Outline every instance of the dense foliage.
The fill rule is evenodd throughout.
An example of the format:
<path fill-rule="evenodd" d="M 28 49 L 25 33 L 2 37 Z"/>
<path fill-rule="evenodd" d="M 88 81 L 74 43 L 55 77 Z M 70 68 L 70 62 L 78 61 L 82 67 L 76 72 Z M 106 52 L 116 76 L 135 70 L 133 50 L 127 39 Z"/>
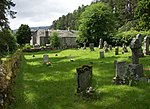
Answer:
<path fill-rule="evenodd" d="M 15 50 L 16 48 L 16 40 L 14 35 L 11 30 L 5 28 L 5 30 L 4 28 L 1 32 L 0 30 L 0 55 L 2 55 L 8 52 L 8 53 Z"/>
<path fill-rule="evenodd" d="M 17 43 L 21 45 L 28 43 L 30 43 L 31 37 L 31 30 L 29 26 L 25 24 L 21 24 L 21 25 L 16 33 Z"/>
<path fill-rule="evenodd" d="M 123 35 L 126 31 L 127 33 L 127 34 L 135 30 L 138 31 L 146 31 L 150 30 L 150 1 L 148 0 L 93 0 L 90 5 L 86 6 L 83 5 L 76 10 L 71 13 L 66 14 L 68 15 L 64 15 L 58 19 L 54 21 L 52 26 L 51 27 L 55 29 L 68 29 L 68 26 L 70 29 L 79 30 L 79 25 L 81 30 L 81 24 L 79 21 L 80 18 L 82 13 L 87 9 L 89 9 L 85 7 L 91 7 L 91 5 L 96 4 L 97 4 L 100 2 L 107 3 L 111 7 L 111 11 L 112 11 L 116 19 L 114 20 L 115 24 L 114 29 L 119 30 L 115 32 L 117 33 L 116 34 L 112 34 L 113 37 L 108 37 L 112 39 L 106 39 L 109 40 L 109 44 L 117 45 L 122 42 L 119 40 L 125 40 L 123 39 L 119 39 L 124 37 L 126 36 L 120 36 Z M 87 36 L 83 36 L 81 39 L 81 37 L 77 39 L 77 42 L 81 42 L 85 41 Z M 127 45 L 129 42 L 130 44 L 130 40 L 126 40 Z M 90 36 L 89 36 L 92 40 L 93 34 Z M 99 28 L 99 31 L 101 31 L 101 28 Z M 97 45 L 97 41 L 96 44 L 94 45 Z M 103 25 L 104 27 L 106 26 L 104 25 Z M 113 25 L 108 25 L 111 26 Z M 92 31 L 94 30 L 89 30 Z M 100 33 L 99 36 L 101 35 Z M 98 39 L 93 39 L 96 40 Z M 132 38 L 131 36 L 130 38 Z"/>
<path fill-rule="evenodd" d="M 60 45 L 59 38 L 58 37 L 58 33 L 55 31 L 51 33 L 50 42 L 50 44 L 54 47 L 59 47 Z"/>
<path fill-rule="evenodd" d="M 84 38 L 85 40 L 83 41 L 90 42 L 88 43 L 93 42 L 98 46 L 99 40 L 101 37 L 104 41 L 105 40 L 109 41 L 110 35 L 113 33 L 115 25 L 114 22 L 113 14 L 109 6 L 106 4 L 100 2 L 100 3 L 90 5 L 92 6 L 87 7 L 85 11 L 81 14 L 79 30 L 79 36 L 80 38 Z M 81 43 L 83 43 L 82 41 Z"/>
<path fill-rule="evenodd" d="M 138 6 L 136 8 L 135 14 L 137 19 L 139 19 L 138 25 L 137 26 L 137 30 L 150 30 L 150 0 L 139 0 L 138 2 Z"/>
<path fill-rule="evenodd" d="M 7 19 L 8 16 L 6 15 L 11 15 L 9 16 L 13 18 L 16 16 L 13 16 L 17 13 L 13 11 L 12 12 L 11 7 L 14 7 L 16 5 L 11 1 L 13 0 L 0 0 L 0 26 L 1 28 L 8 27 L 8 17 Z"/>

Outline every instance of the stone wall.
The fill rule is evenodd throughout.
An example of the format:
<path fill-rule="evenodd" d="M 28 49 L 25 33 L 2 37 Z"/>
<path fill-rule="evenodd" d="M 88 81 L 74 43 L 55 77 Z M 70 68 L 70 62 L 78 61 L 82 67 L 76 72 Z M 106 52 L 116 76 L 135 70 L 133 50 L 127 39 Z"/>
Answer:
<path fill-rule="evenodd" d="M 11 103 L 12 99 L 11 90 L 11 86 L 13 82 L 13 79 L 16 75 L 16 73 L 20 65 L 22 51 L 21 50 L 17 50 L 15 54 L 14 52 L 14 55 L 9 59 L 8 59 L 1 64 L 0 67 L 0 109 L 7 109 L 9 104 Z"/>

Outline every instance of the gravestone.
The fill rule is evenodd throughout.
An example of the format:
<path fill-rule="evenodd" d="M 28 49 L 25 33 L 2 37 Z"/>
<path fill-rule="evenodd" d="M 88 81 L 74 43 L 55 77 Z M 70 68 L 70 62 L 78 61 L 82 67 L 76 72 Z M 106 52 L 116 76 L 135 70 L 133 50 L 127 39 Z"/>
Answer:
<path fill-rule="evenodd" d="M 124 61 L 120 61 L 122 62 L 116 62 L 116 75 L 113 80 L 114 80 L 114 83 L 117 84 L 123 84 L 125 80 L 126 70 L 126 62 Z"/>
<path fill-rule="evenodd" d="M 48 61 L 48 55 L 43 55 L 43 62 L 45 65 Z"/>
<path fill-rule="evenodd" d="M 140 46 L 139 51 L 139 57 L 143 57 L 144 55 L 142 48 L 142 35 L 141 34 L 137 34 L 136 37 L 139 41 Z"/>
<path fill-rule="evenodd" d="M 130 47 L 132 51 L 132 63 L 131 63 L 128 65 L 127 74 L 128 75 L 131 77 L 135 78 L 133 79 L 138 79 L 144 76 L 143 71 L 143 65 L 141 64 L 139 64 L 139 53 L 140 51 L 139 50 L 141 47 L 139 40 L 140 39 L 134 38 L 133 39 L 131 42 Z"/>
<path fill-rule="evenodd" d="M 94 43 L 89 43 L 89 45 L 90 51 L 94 51 Z"/>
<path fill-rule="evenodd" d="M 128 50 L 125 44 L 122 45 L 122 50 L 124 53 L 128 52 Z"/>
<path fill-rule="evenodd" d="M 82 67 L 76 68 L 77 80 L 77 93 L 86 92 L 86 90 L 90 88 L 92 84 L 92 66 L 88 65 L 83 65 Z"/>
<path fill-rule="evenodd" d="M 108 45 L 106 41 L 104 41 L 104 51 L 106 52 L 110 51 L 108 49 Z"/>
<path fill-rule="evenodd" d="M 150 37 L 146 36 L 144 38 L 144 53 L 145 55 L 149 55 L 149 38 Z"/>
<path fill-rule="evenodd" d="M 100 51 L 100 58 L 104 58 L 104 51 Z"/>
<path fill-rule="evenodd" d="M 119 47 L 117 47 L 119 46 L 115 47 L 115 55 L 118 55 L 119 53 Z"/>
<path fill-rule="evenodd" d="M 83 43 L 84 47 L 83 45 L 83 50 L 86 49 L 86 42 Z"/>
<path fill-rule="evenodd" d="M 34 44 L 33 47 L 35 49 L 40 49 L 40 45 L 38 44 Z"/>
<path fill-rule="evenodd" d="M 112 45 L 109 45 L 109 49 L 112 50 Z"/>
<path fill-rule="evenodd" d="M 102 49 L 103 47 L 103 39 L 101 37 L 99 40 L 99 49 Z"/>

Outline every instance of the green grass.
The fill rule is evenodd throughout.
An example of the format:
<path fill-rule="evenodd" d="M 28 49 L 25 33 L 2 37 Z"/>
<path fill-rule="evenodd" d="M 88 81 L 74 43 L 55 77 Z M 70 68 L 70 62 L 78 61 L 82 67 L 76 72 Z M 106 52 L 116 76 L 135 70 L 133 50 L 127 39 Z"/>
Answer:
<path fill-rule="evenodd" d="M 34 53 L 36 57 L 32 57 L 32 53 L 25 53 L 24 58 L 21 65 L 20 71 L 17 76 L 13 89 L 13 93 L 15 97 L 15 100 L 9 109 L 150 109 L 150 84 L 141 82 L 136 85 L 131 87 L 127 85 L 116 85 L 112 84 L 112 80 L 115 74 L 114 64 L 114 60 L 120 60 L 118 61 L 124 60 L 128 63 L 132 62 L 130 57 L 129 59 L 128 56 L 131 56 L 131 53 L 121 54 L 117 56 L 114 55 L 114 51 L 105 54 L 105 59 L 99 59 L 99 49 L 95 49 L 92 53 L 89 49 L 84 50 L 68 49 L 70 50 L 58 51 L 54 51 L 40 52 Z M 76 80 L 76 68 L 84 64 L 88 64 L 93 61 L 92 67 L 93 65 L 93 82 L 92 84 L 96 91 L 93 98 L 85 98 L 74 95 L 77 87 Z M 144 66 L 144 68 L 150 68 L 149 60 L 150 56 L 146 56 L 148 57 L 141 58 L 140 61 Z M 43 54 L 49 54 L 49 59 L 52 63 L 52 66 L 43 65 Z M 75 62 L 70 62 L 70 54 L 74 61 Z M 150 74 L 148 70 L 144 72 L 148 75 Z M 55 56 L 56 53 L 59 56 Z"/>

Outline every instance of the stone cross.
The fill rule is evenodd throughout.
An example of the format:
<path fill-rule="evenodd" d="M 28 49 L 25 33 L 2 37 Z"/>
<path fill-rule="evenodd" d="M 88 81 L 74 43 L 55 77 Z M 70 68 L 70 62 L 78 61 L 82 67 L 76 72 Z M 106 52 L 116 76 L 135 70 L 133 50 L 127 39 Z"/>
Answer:
<path fill-rule="evenodd" d="M 102 49 L 103 47 L 103 39 L 101 37 L 99 40 L 99 49 Z"/>
<path fill-rule="evenodd" d="M 132 51 L 132 64 L 139 64 L 139 50 L 141 47 L 139 40 L 140 39 L 134 38 L 133 38 L 131 42 L 130 47 Z"/>
<path fill-rule="evenodd" d="M 145 55 L 149 55 L 149 37 L 147 36 L 145 36 L 144 41 L 144 53 Z"/>
<path fill-rule="evenodd" d="M 92 83 L 92 66 L 86 65 L 81 66 L 83 67 L 76 68 L 76 73 L 77 71 L 76 75 L 77 73 L 77 93 L 85 92 L 87 89 L 91 87 Z"/>

